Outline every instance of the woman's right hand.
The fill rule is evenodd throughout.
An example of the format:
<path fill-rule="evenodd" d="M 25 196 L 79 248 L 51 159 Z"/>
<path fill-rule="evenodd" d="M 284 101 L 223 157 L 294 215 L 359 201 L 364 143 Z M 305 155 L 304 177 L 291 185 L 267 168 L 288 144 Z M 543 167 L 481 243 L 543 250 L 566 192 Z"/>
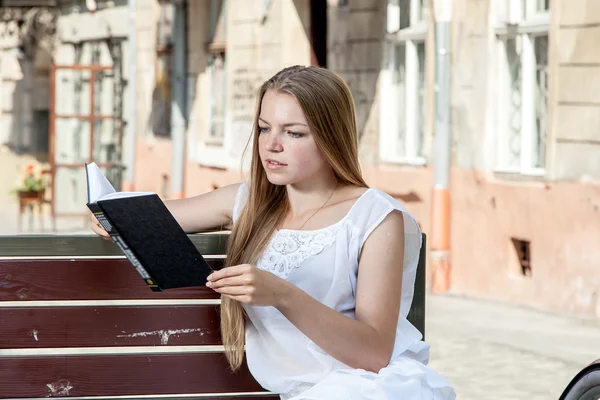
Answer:
<path fill-rule="evenodd" d="M 91 217 L 92 223 L 91 229 L 92 227 L 92 231 L 101 237 L 106 240 L 110 240 L 110 236 L 102 226 L 94 215 L 92 213 Z"/>

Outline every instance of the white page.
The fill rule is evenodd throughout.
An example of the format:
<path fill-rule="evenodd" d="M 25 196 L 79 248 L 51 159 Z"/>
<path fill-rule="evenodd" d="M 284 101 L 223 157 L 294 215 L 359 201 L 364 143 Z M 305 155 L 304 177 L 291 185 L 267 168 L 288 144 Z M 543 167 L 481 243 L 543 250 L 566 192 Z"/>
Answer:
<path fill-rule="evenodd" d="M 99 198 L 117 192 L 102 172 L 95 162 L 86 165 L 87 178 L 88 188 L 88 203 L 92 203 L 96 202 Z"/>
<path fill-rule="evenodd" d="M 152 192 L 114 192 L 101 197 L 99 200 L 106 200 L 122 198 L 137 197 L 137 196 L 152 195 L 156 193 Z"/>

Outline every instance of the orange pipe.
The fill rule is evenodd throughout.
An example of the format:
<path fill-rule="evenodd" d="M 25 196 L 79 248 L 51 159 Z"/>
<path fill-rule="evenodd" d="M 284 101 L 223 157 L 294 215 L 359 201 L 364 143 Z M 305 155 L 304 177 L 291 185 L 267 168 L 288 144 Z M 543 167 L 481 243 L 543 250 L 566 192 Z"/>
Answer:
<path fill-rule="evenodd" d="M 444 293 L 448 291 L 450 286 L 451 265 L 450 264 L 450 193 L 448 188 L 434 188 L 433 192 L 432 213 L 432 226 L 430 264 L 432 272 L 431 279 L 431 289 L 433 293 Z"/>

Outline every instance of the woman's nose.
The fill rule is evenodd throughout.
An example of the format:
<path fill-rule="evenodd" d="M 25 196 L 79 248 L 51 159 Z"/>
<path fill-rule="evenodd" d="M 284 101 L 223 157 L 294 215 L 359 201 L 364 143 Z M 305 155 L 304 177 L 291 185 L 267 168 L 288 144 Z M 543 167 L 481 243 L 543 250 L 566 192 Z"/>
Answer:
<path fill-rule="evenodd" d="M 279 136 L 278 132 L 276 132 L 272 131 L 268 136 L 266 144 L 266 150 L 274 152 L 278 152 L 282 151 L 282 145 L 281 145 Z"/>

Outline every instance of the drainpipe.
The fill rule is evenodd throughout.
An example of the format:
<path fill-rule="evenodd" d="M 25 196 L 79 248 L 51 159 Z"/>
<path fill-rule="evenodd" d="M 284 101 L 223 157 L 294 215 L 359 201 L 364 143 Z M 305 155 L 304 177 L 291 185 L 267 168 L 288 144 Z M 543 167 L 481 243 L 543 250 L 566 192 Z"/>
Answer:
<path fill-rule="evenodd" d="M 186 130 L 187 126 L 186 113 L 186 11 L 186 0 L 173 0 L 174 12 L 175 13 L 172 30 L 173 34 L 173 46 L 172 73 L 173 79 L 171 80 L 172 90 L 171 119 L 171 133 L 173 149 L 172 156 L 171 198 L 184 198 L 184 170 L 186 163 Z"/>
<path fill-rule="evenodd" d="M 122 185 L 122 191 L 134 191 L 135 167 L 135 153 L 137 134 L 137 44 L 136 7 L 136 0 L 129 0 L 128 5 L 128 21 L 129 25 L 128 40 L 128 83 L 127 87 L 128 109 L 128 117 L 126 129 L 126 137 L 123 155 L 124 155 L 125 175 Z"/>
<path fill-rule="evenodd" d="M 451 31 L 451 14 L 452 0 L 433 0 L 434 6 L 435 32 L 435 111 L 434 162 L 434 178 L 432 210 L 431 254 L 432 280 L 431 289 L 433 293 L 444 293 L 448 291 L 450 286 L 451 267 L 450 262 L 450 192 L 451 142 L 450 119 L 451 47 L 450 35 Z"/>

